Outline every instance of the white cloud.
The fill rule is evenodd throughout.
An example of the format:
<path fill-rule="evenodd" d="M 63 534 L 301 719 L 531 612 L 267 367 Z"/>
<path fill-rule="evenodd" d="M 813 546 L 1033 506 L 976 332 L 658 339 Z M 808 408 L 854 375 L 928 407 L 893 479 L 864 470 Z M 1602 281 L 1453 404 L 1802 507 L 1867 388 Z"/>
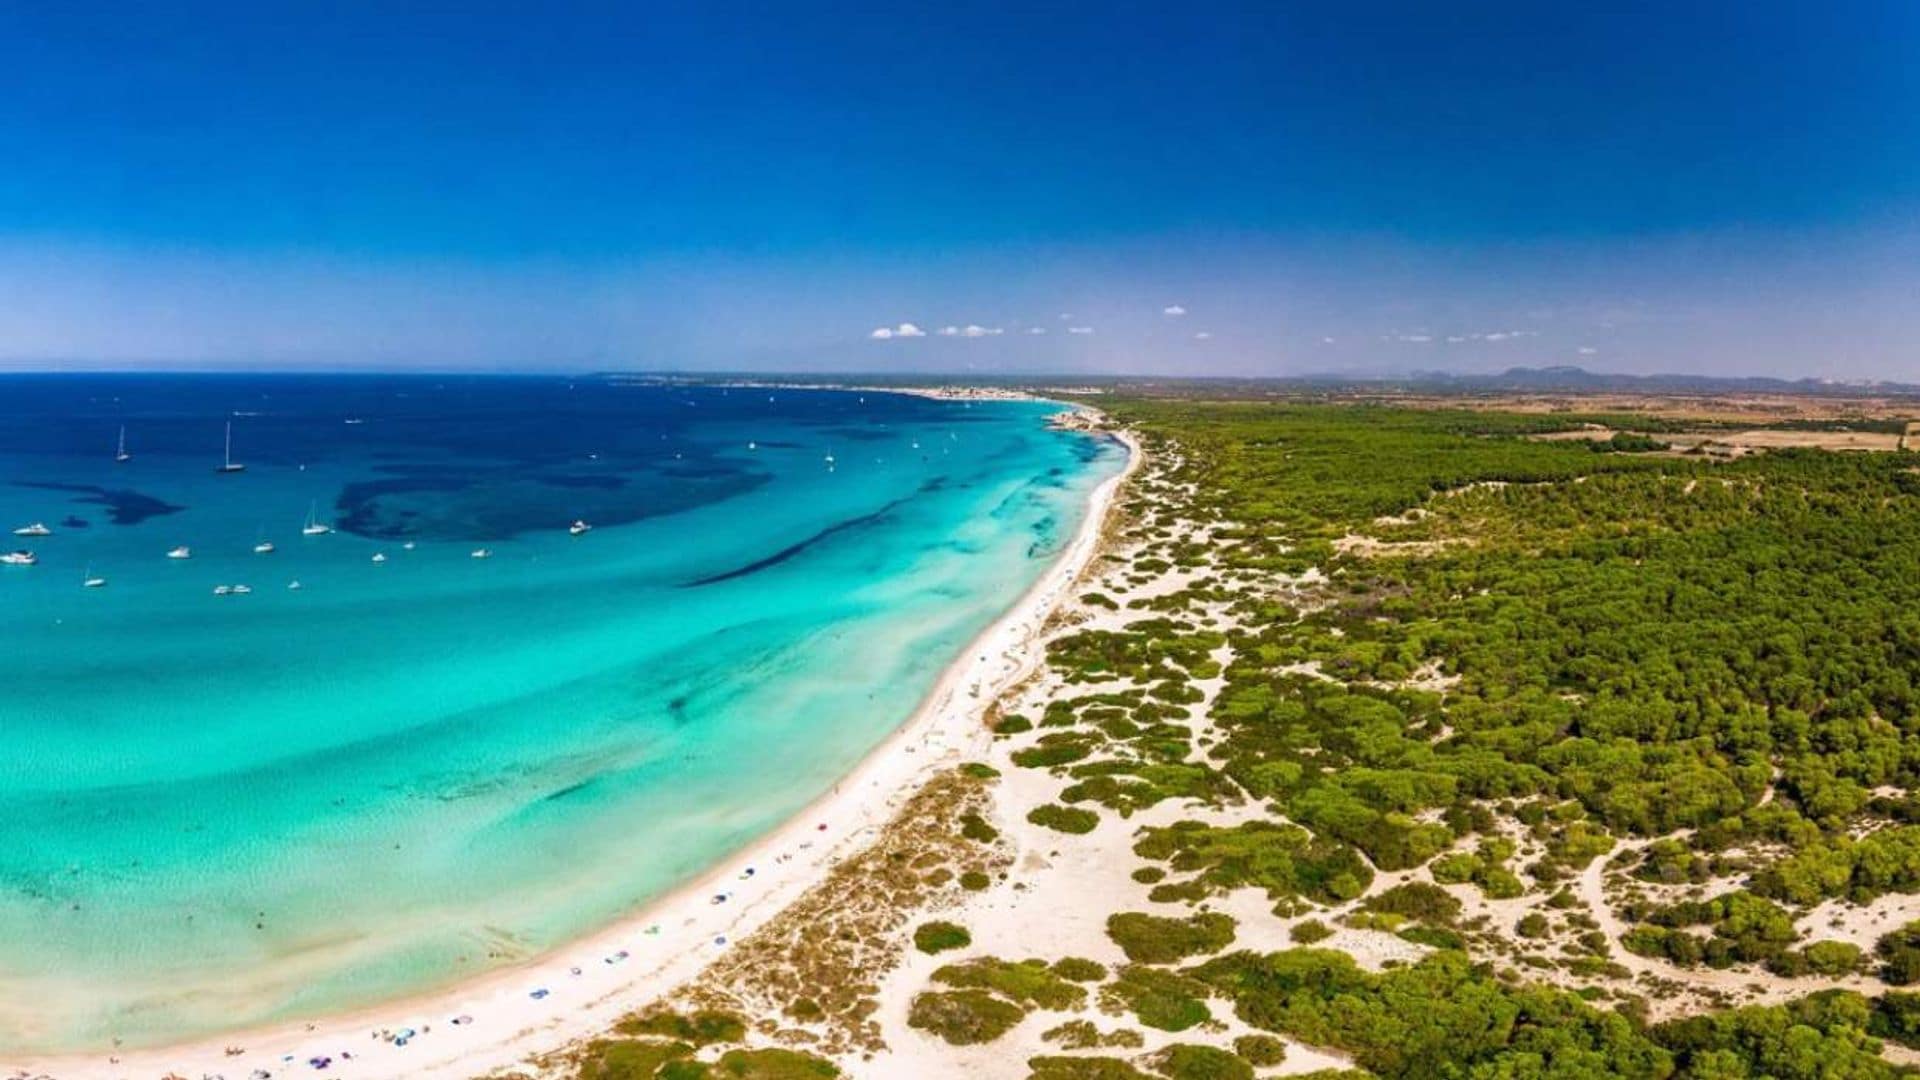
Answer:
<path fill-rule="evenodd" d="M 1422 334 L 1402 334 L 1397 337 L 1398 341 L 1406 343 L 1427 343 L 1433 340 L 1432 335 Z"/>
<path fill-rule="evenodd" d="M 892 328 L 883 326 L 875 329 L 871 332 L 870 337 L 875 340 L 886 340 L 890 339 L 894 336 L 894 332 Z"/>
<path fill-rule="evenodd" d="M 1072 313 L 1066 313 L 1064 312 L 1059 315 L 1059 319 L 1063 321 L 1071 320 L 1073 317 Z"/>
<path fill-rule="evenodd" d="M 1577 349 L 1579 355 L 1588 356 L 1597 355 L 1599 350 L 1597 348 L 1588 346 L 1582 346 Z"/>
<path fill-rule="evenodd" d="M 1336 338 L 1329 336 L 1323 336 L 1321 339 L 1321 343 L 1327 345 L 1331 345 L 1336 343 Z"/>
<path fill-rule="evenodd" d="M 1184 316 L 1188 313 L 1187 309 L 1183 306 L 1179 304 L 1175 304 L 1167 306 L 1163 310 L 1163 314 L 1167 316 L 1174 317 Z"/>
<path fill-rule="evenodd" d="M 1206 341 L 1212 339 L 1212 334 L 1207 331 L 1199 331 L 1193 334 L 1193 338 L 1198 341 Z"/>
<path fill-rule="evenodd" d="M 949 337 L 956 336 L 960 333 L 960 329 L 956 326 L 948 325 L 940 328 L 937 332 L 940 336 L 944 336 Z"/>
<path fill-rule="evenodd" d="M 1449 343 L 1463 343 L 1468 339 L 1464 336 L 1460 335 L 1450 335 L 1445 339 Z"/>
<path fill-rule="evenodd" d="M 1094 328 L 1090 326 L 1073 326 L 1068 328 L 1068 333 L 1075 335 L 1089 335 L 1094 333 Z"/>
<path fill-rule="evenodd" d="M 895 330 L 895 336 L 905 338 L 926 337 L 926 332 L 911 322 L 902 322 Z"/>
<path fill-rule="evenodd" d="M 1000 327 L 989 328 L 980 326 L 976 324 L 970 324 L 961 331 L 962 336 L 969 338 L 976 338 L 1001 335 L 1004 331 Z"/>
<path fill-rule="evenodd" d="M 1047 328 L 1036 326 L 1034 327 L 1029 327 L 1027 331 L 1028 335 L 1043 335 L 1047 333 Z"/>

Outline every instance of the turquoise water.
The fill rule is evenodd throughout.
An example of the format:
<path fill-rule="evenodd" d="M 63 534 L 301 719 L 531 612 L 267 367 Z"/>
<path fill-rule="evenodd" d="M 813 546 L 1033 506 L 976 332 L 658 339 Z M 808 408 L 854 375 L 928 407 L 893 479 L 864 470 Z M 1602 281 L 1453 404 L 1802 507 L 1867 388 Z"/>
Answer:
<path fill-rule="evenodd" d="M 1046 428 L 1042 403 L 956 403 L 880 394 L 634 386 L 607 380 L 132 377 L 0 379 L 0 526 L 45 522 L 56 535 L 0 542 L 36 551 L 38 566 L 0 566 L 0 747 L 0 1049 L 41 1051 L 162 1041 L 416 992 L 531 955 L 596 928 L 750 841 L 817 796 L 908 716 L 947 662 L 1029 585 L 1077 529 L 1090 490 L 1124 464 L 1117 445 Z M 215 474 L 228 417 L 243 474 Z M 339 532 L 301 537 L 310 505 Z M 249 584 L 251 595 L 214 596 L 219 584 Z M 111 460 L 123 424 L 132 461 Z"/>

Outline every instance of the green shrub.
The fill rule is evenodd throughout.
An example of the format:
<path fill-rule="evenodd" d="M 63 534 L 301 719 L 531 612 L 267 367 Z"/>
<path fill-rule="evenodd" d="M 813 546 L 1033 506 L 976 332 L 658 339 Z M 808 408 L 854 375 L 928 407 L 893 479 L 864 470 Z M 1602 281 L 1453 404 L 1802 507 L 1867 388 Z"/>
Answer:
<path fill-rule="evenodd" d="M 1076 957 L 1067 957 L 1055 962 L 1052 966 L 1053 972 L 1062 978 L 1075 982 L 1083 983 L 1100 981 L 1106 977 L 1107 971 L 1104 965 L 1088 959 Z"/>
<path fill-rule="evenodd" d="M 998 839 L 1000 833 L 978 813 L 969 812 L 961 816 L 961 835 L 967 839 L 983 843 L 990 843 Z"/>
<path fill-rule="evenodd" d="M 1333 930 L 1324 923 L 1314 919 L 1307 919 L 1293 925 L 1289 931 L 1290 940 L 1301 945 L 1311 945 L 1332 936 Z"/>
<path fill-rule="evenodd" d="M 1443 888 L 1423 882 L 1408 881 L 1367 898 L 1362 905 L 1368 911 L 1398 915 L 1443 926 L 1451 925 L 1460 912 L 1461 903 Z"/>
<path fill-rule="evenodd" d="M 1070 1056 L 1042 1056 L 1029 1059 L 1028 1080 L 1152 1080 L 1151 1076 L 1118 1059 Z"/>
<path fill-rule="evenodd" d="M 1123 968 L 1118 979 L 1102 990 L 1103 1003 L 1113 1008 L 1131 1012 L 1146 1026 L 1173 1032 L 1183 1031 L 1211 1018 L 1211 1012 L 1201 998 L 1207 991 L 1205 984 L 1173 972 L 1144 966 L 1133 965 Z"/>
<path fill-rule="evenodd" d="M 720 1057 L 713 1070 L 714 1076 L 733 1080 L 827 1080 L 840 1076 L 840 1070 L 831 1062 L 810 1054 L 782 1048 L 768 1048 L 755 1050 L 736 1049 L 728 1051 Z"/>
<path fill-rule="evenodd" d="M 726 1042 L 739 1042 L 745 1037 L 746 1023 L 739 1015 L 717 1010 L 699 1010 L 689 1015 L 683 1015 L 667 1010 L 653 1010 L 623 1019 L 616 1024 L 615 1030 L 624 1035 L 653 1035 L 687 1042 L 697 1046 Z"/>
<path fill-rule="evenodd" d="M 651 1080 L 659 1069 L 669 1061 L 690 1056 L 695 1048 L 687 1043 L 649 1040 L 622 1039 L 618 1040 L 598 1040 L 590 1043 L 578 1065 L 578 1080 Z"/>
<path fill-rule="evenodd" d="M 920 951 L 928 955 L 964 947 L 972 943 L 970 933 L 964 928 L 954 923 L 935 920 L 923 924 L 914 930 L 913 939 L 914 945 Z"/>
<path fill-rule="evenodd" d="M 1074 1009 L 1085 1003 L 1086 991 L 1065 978 L 1043 960 L 1035 959 L 1013 962 L 991 957 L 981 957 L 937 968 L 932 977 L 934 981 L 961 988 L 989 989 L 1019 1003 L 1054 1010 Z"/>
<path fill-rule="evenodd" d="M 1234 1054 L 1211 1046 L 1188 1044 L 1174 1044 L 1153 1055 L 1150 1066 L 1155 1072 L 1171 1080 L 1253 1080 L 1253 1067 Z"/>
<path fill-rule="evenodd" d="M 964 989 L 953 991 L 929 991 L 917 994 L 909 1005 L 908 1026 L 933 1034 L 953 1045 L 973 1045 L 987 1043 L 998 1039 L 1025 1017 L 1027 1010 L 979 989 Z"/>
<path fill-rule="evenodd" d="M 1214 953 L 1232 943 L 1235 937 L 1235 919 L 1220 913 L 1203 913 L 1184 918 L 1170 918 L 1135 912 L 1111 914 L 1107 921 L 1107 933 L 1133 963 L 1169 964 L 1197 955 Z"/>
<path fill-rule="evenodd" d="M 1286 1047 L 1283 1041 L 1270 1035 L 1256 1033 L 1240 1036 L 1233 1041 L 1234 1052 L 1251 1065 L 1258 1067 L 1271 1067 L 1284 1063 L 1286 1056 Z"/>
<path fill-rule="evenodd" d="M 1090 832 L 1098 825 L 1099 815 L 1091 811 L 1054 804 L 1043 804 L 1029 812 L 1027 819 L 1030 823 L 1070 834 L 1085 834 Z"/>

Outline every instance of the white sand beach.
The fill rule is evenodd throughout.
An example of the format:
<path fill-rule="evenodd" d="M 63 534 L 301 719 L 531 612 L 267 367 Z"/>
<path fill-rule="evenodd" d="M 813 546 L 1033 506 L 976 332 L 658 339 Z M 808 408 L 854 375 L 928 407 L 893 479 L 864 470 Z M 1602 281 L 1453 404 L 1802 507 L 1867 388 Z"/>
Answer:
<path fill-rule="evenodd" d="M 354 1078 L 469 1078 L 518 1069 L 530 1058 L 600 1034 L 625 1013 L 669 993 L 800 897 L 839 860 L 865 846 L 905 799 L 943 769 L 983 756 L 990 741 L 983 714 L 1004 692 L 1025 680 L 1043 658 L 1043 629 L 1100 549 L 1100 534 L 1117 491 L 1143 460 L 1139 443 L 1122 432 L 1130 456 L 1125 470 L 1096 488 L 1076 536 L 1044 575 L 949 666 L 914 716 L 837 785 L 788 822 L 699 878 L 648 904 L 610 927 L 523 965 L 498 970 L 444 991 L 305 1023 L 296 1022 L 164 1048 L 0 1062 L 0 1076 L 54 1080 L 156 1080 L 166 1077 L 332 1076 Z"/>

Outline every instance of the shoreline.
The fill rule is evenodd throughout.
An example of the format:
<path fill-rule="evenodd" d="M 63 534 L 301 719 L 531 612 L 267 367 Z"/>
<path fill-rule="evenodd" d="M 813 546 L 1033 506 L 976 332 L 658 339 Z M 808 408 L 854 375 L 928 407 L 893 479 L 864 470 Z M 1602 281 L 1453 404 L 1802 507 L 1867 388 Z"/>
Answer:
<path fill-rule="evenodd" d="M 1123 469 L 1094 488 L 1078 531 L 1058 558 L 945 668 L 911 717 L 859 760 L 842 779 L 779 826 L 705 872 L 595 932 L 523 963 L 485 973 L 448 987 L 308 1021 L 292 1021 L 123 1054 L 47 1054 L 0 1063 L 0 1075 L 41 1080 L 117 1080 L 174 1075 L 242 1077 L 263 1069 L 276 1076 L 315 1072 L 308 1059 L 329 1057 L 328 1075 L 358 1078 L 437 1077 L 461 1080 L 503 1070 L 605 1032 L 619 1016 L 692 980 L 734 940 L 751 933 L 783 911 L 888 822 L 900 804 L 937 772 L 978 756 L 990 739 L 983 720 L 990 706 L 1037 667 L 1042 631 L 1095 557 L 1117 494 L 1143 462 L 1143 448 L 1129 432 L 1109 432 L 1129 453 Z M 408 1030 L 417 1033 L 403 1045 L 389 1035 Z"/>

